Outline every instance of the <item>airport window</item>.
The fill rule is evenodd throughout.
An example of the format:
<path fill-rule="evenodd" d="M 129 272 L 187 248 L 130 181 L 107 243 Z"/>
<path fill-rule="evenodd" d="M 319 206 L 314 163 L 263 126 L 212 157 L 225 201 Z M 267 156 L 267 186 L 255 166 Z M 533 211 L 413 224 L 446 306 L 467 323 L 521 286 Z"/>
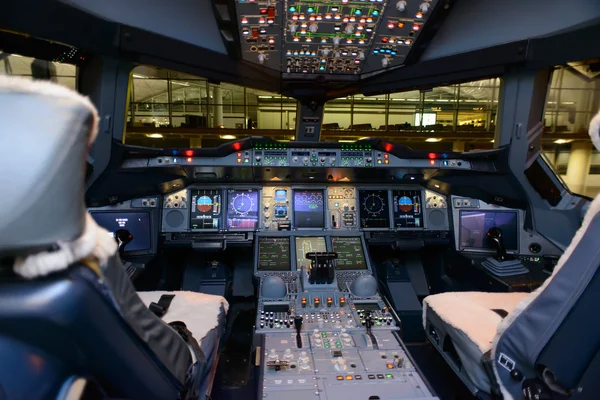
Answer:
<path fill-rule="evenodd" d="M 144 66 L 134 68 L 130 82 L 130 90 L 125 143 L 153 147 L 211 147 L 230 140 L 247 136 L 265 135 L 280 140 L 292 140 L 294 136 L 296 113 L 296 100 L 278 94 L 226 83 L 214 84 L 203 78 L 183 73 Z"/>
<path fill-rule="evenodd" d="M 490 148 L 496 123 L 500 85 L 500 79 L 494 78 L 448 86 L 436 87 L 427 91 L 410 91 L 369 96 L 357 95 L 340 98 L 327 102 L 325 106 L 322 140 L 356 140 L 362 137 L 380 137 L 406 144 L 414 148 L 443 149 L 451 149 L 455 140 L 483 140 L 486 144 L 485 148 Z"/>
<path fill-rule="evenodd" d="M 588 135 L 589 124 L 591 119 L 600 108 L 600 74 L 597 70 L 597 63 L 585 61 L 556 67 L 553 71 L 547 95 L 544 115 L 543 119 L 545 140 L 543 145 L 546 157 L 553 166 L 555 170 L 567 184 L 571 191 L 593 197 L 600 192 L 600 153 L 594 150 Z"/>
<path fill-rule="evenodd" d="M 70 64 L 50 61 L 23 56 L 16 54 L 5 53 L 0 50 L 0 74 L 6 74 L 16 76 L 28 77 L 28 78 L 49 80 L 75 90 L 77 89 L 76 79 L 77 71 L 77 66 Z"/>

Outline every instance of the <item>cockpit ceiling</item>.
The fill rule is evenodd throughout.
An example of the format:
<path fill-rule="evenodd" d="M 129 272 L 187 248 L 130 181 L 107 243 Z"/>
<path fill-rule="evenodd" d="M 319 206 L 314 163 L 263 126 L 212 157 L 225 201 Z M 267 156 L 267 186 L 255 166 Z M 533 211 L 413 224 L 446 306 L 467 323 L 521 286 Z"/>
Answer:
<path fill-rule="evenodd" d="M 377 72 L 404 65 L 407 57 L 438 4 L 438 0 L 323 0 L 319 1 L 301 0 L 290 0 L 278 1 L 236 0 L 236 8 L 243 59 L 282 72 L 284 78 L 299 75 L 321 76 L 342 75 L 355 76 Z"/>

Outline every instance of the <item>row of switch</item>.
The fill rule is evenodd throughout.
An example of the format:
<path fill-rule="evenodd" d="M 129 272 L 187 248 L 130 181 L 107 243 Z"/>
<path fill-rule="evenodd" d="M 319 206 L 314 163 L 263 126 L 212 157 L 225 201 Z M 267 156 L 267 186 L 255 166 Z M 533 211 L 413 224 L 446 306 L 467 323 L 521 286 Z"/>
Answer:
<path fill-rule="evenodd" d="M 343 381 L 362 380 L 362 376 L 360 375 L 351 375 L 341 376 L 339 375 L 335 378 L 339 381 Z M 371 374 L 367 375 L 369 380 L 382 379 L 393 379 L 393 375 L 388 373 L 389 374 Z"/>
<path fill-rule="evenodd" d="M 321 299 L 319 297 L 315 297 L 313 300 L 313 304 L 315 308 L 316 308 L 320 307 L 321 303 Z M 301 300 L 301 307 L 306 308 L 308 304 L 308 300 L 306 297 L 302 297 Z M 333 298 L 329 297 L 327 297 L 326 302 L 327 307 L 330 307 L 334 305 Z M 339 298 L 340 307 L 344 307 L 346 303 L 346 301 L 344 297 Z"/>

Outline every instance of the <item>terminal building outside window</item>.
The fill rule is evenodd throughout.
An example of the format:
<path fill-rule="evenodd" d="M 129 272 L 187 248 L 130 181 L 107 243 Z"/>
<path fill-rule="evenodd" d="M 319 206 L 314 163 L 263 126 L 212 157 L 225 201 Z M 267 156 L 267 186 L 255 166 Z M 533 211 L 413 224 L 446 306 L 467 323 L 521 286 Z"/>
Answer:
<path fill-rule="evenodd" d="M 296 100 L 278 94 L 226 83 L 214 84 L 201 77 L 139 65 L 131 72 L 125 143 L 153 147 L 212 147 L 228 141 L 248 136 L 269 136 L 277 140 L 294 140 L 296 119 Z M 370 96 L 356 95 L 332 100 L 325 104 L 322 141 L 354 141 L 362 138 L 377 137 L 404 144 L 414 149 L 426 149 L 438 151 L 466 151 L 492 148 L 502 80 L 496 78 L 433 88 L 428 91 L 411 91 Z M 600 73 L 593 72 L 585 62 L 554 68 L 549 86 L 543 119 L 545 156 L 573 192 L 593 196 L 600 192 L 600 153 L 594 150 L 587 133 L 590 120 L 600 108 Z M 77 90 L 77 67 L 71 64 L 37 59 L 0 51 L 0 73 L 53 81 L 72 89 Z"/>

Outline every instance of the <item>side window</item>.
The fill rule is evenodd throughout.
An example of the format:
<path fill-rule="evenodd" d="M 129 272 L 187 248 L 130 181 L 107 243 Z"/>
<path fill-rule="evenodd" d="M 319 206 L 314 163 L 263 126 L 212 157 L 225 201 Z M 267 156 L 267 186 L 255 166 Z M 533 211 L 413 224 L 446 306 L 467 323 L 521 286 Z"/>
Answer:
<path fill-rule="evenodd" d="M 52 81 L 77 91 L 76 83 L 77 66 L 71 64 L 45 60 L 2 52 L 0 49 L 0 74 L 4 74 Z"/>
<path fill-rule="evenodd" d="M 579 62 L 557 67 L 553 71 L 547 97 L 543 121 L 544 125 L 543 148 L 546 158 L 571 192 L 592 197 L 600 193 L 600 155 L 594 148 L 588 135 L 589 124 L 592 118 L 600 110 L 600 73 L 594 71 L 590 62 Z"/>

